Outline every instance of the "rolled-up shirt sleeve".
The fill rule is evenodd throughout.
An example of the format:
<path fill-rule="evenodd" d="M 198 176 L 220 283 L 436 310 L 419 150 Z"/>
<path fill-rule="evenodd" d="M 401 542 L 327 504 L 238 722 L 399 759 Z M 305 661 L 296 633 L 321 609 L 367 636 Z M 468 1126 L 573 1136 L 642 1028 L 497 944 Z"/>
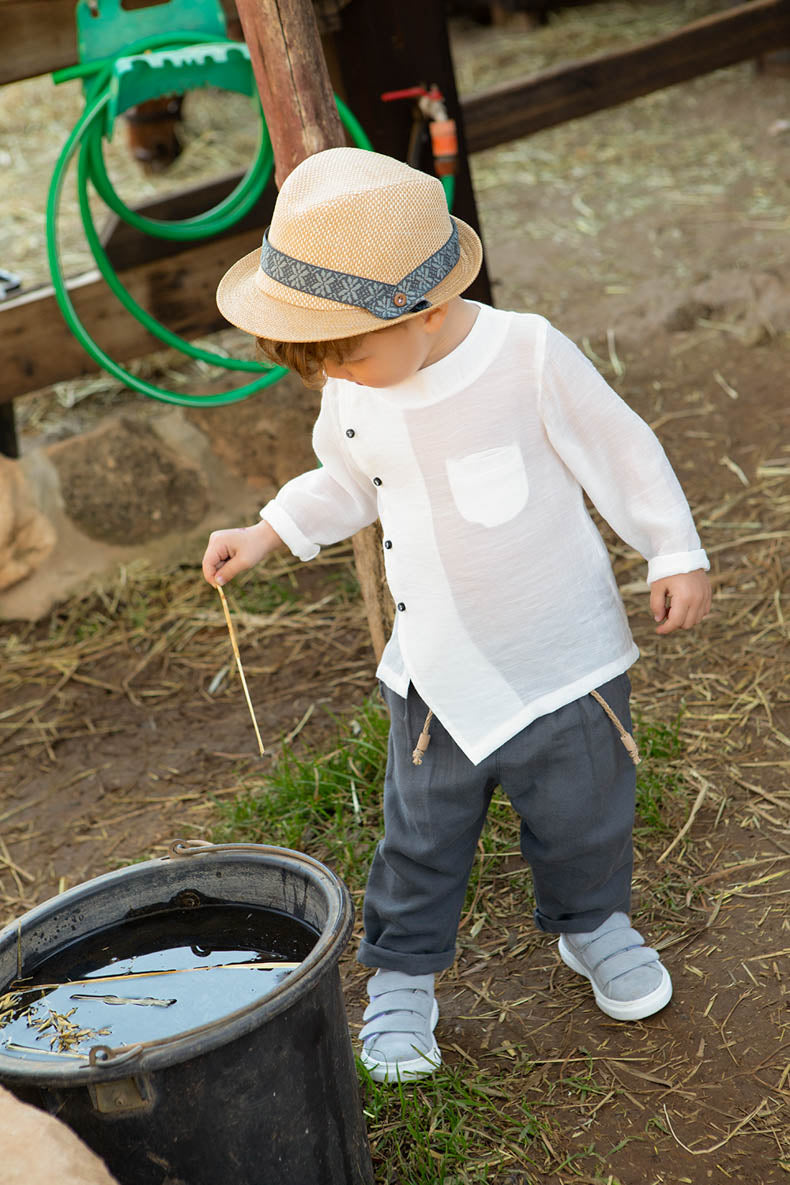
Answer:
<path fill-rule="evenodd" d="M 541 397 L 541 410 L 546 431 L 554 448 L 613 530 L 648 561 L 647 583 L 709 566 L 685 496 L 661 445 L 650 427 L 622 400 L 575 345 L 551 326 L 547 326 Z"/>
<path fill-rule="evenodd" d="M 331 394 L 325 393 L 313 433 L 313 448 L 321 467 L 300 475 L 285 484 L 278 493 L 260 512 L 260 517 L 267 521 L 295 556 L 304 561 L 314 558 L 322 547 L 343 540 L 374 521 L 378 515 L 376 493 L 349 462 L 338 425 L 335 405 Z"/>

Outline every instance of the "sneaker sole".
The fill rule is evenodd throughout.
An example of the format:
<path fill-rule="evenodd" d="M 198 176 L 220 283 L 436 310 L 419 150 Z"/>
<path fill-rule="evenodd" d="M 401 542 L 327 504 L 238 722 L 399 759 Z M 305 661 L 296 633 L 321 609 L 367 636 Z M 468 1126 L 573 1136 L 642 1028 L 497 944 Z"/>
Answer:
<path fill-rule="evenodd" d="M 597 1006 L 607 1015 L 616 1020 L 639 1020 L 658 1012 L 668 1004 L 672 996 L 672 981 L 664 965 L 660 965 L 662 978 L 658 986 L 651 992 L 646 995 L 630 1001 L 623 1001 L 608 997 L 597 987 L 588 971 L 564 941 L 564 935 L 560 935 L 558 953 L 565 964 L 576 973 L 582 975 L 590 981 Z"/>
<path fill-rule="evenodd" d="M 374 1081 L 388 1083 L 407 1082 L 416 1080 L 432 1074 L 441 1064 L 441 1053 L 435 1039 L 430 1050 L 411 1059 L 392 1062 L 383 1061 L 375 1058 L 363 1049 L 360 1054 L 360 1061 Z M 439 1012 L 437 1003 L 434 999 L 431 1020 L 432 1031 L 437 1024 Z"/>

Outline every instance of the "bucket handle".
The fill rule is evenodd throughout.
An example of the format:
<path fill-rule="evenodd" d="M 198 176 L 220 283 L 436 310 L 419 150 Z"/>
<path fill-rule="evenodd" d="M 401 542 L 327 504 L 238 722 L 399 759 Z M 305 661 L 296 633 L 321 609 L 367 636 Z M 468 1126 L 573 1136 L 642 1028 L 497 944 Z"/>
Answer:
<path fill-rule="evenodd" d="M 167 858 L 180 858 L 195 854 L 200 851 L 208 849 L 215 850 L 237 845 L 215 845 L 207 841 L 195 839 L 174 839 L 169 844 L 167 850 Z"/>
<path fill-rule="evenodd" d="M 115 1048 L 105 1045 L 97 1045 L 90 1048 L 89 1055 L 89 1065 L 92 1067 L 112 1062 L 115 1066 L 135 1058 L 147 1045 L 155 1044 L 155 1042 L 148 1043 L 137 1043 L 133 1045 Z"/>

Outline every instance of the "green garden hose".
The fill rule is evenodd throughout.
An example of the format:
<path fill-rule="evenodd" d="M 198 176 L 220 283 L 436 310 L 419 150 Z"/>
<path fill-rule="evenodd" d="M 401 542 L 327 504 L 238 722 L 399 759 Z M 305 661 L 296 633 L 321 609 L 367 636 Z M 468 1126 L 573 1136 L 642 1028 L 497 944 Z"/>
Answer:
<path fill-rule="evenodd" d="M 212 209 L 191 218 L 169 221 L 147 218 L 127 207 L 113 188 L 104 163 L 103 140 L 115 58 L 106 58 L 53 73 L 55 83 L 81 78 L 85 87 L 85 107 L 56 161 L 49 190 L 46 217 L 47 252 L 55 297 L 71 333 L 99 366 L 128 387 L 156 400 L 183 406 L 201 407 L 222 406 L 237 402 L 279 380 L 288 371 L 265 363 L 231 358 L 200 348 L 163 326 L 132 297 L 115 272 L 100 241 L 89 205 L 89 182 L 107 205 L 125 222 L 149 235 L 169 240 L 190 241 L 216 235 L 236 224 L 255 205 L 269 180 L 273 165 L 272 149 L 259 99 L 260 137 L 253 163 L 234 190 Z M 70 163 L 77 153 L 77 194 L 85 235 L 99 271 L 120 303 L 152 336 L 189 357 L 232 371 L 250 372 L 257 377 L 233 390 L 198 396 L 174 392 L 151 383 L 131 373 L 109 356 L 92 338 L 77 315 L 62 272 L 58 248 L 58 219 L 63 186 Z M 142 39 L 124 48 L 124 57 L 168 49 L 219 43 L 217 37 L 190 33 L 170 33 Z M 372 151 L 372 146 L 360 124 L 341 100 L 335 97 L 341 121 L 356 147 Z M 449 207 L 453 206 L 453 177 L 442 178 Z M 230 41 L 218 44 L 238 45 Z"/>
<path fill-rule="evenodd" d="M 169 222 L 145 218 L 128 209 L 116 194 L 107 175 L 102 150 L 105 110 L 110 100 L 109 86 L 113 65 L 112 59 L 64 70 L 52 76 L 56 83 L 81 76 L 86 82 L 86 105 L 57 159 L 49 189 L 46 222 L 48 260 L 55 295 L 69 329 L 89 355 L 109 374 L 147 397 L 184 406 L 220 406 L 239 401 L 279 380 L 287 370 L 262 363 L 230 358 L 199 348 L 166 328 L 137 303 L 118 278 L 99 239 L 89 206 L 88 185 L 89 181 L 104 200 L 123 220 L 152 235 L 166 239 L 193 240 L 215 235 L 233 225 L 257 202 L 271 174 L 274 159 L 260 104 L 261 134 L 254 162 L 234 191 L 215 207 L 193 218 Z M 121 304 L 156 338 L 188 356 L 228 370 L 250 372 L 258 376 L 241 387 L 211 395 L 194 396 L 163 389 L 129 372 L 98 346 L 79 319 L 67 289 L 58 252 L 58 219 L 62 190 L 69 164 L 78 152 L 77 188 L 80 210 L 86 237 L 99 271 Z M 217 43 L 215 37 L 176 33 L 143 40 L 125 48 L 125 56 L 177 46 Z M 338 110 L 343 123 L 357 147 L 370 150 L 372 146 L 355 117 L 338 98 Z"/>

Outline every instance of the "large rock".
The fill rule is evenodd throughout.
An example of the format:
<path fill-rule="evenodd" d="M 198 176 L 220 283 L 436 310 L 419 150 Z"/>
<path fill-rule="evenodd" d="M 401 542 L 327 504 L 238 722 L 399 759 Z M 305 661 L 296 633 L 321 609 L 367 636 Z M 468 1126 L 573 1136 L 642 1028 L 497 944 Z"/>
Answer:
<path fill-rule="evenodd" d="M 51 552 L 55 542 L 55 532 L 49 520 L 41 513 L 17 461 L 0 455 L 0 590 L 7 589 L 23 580 L 38 568 Z"/>
<path fill-rule="evenodd" d="M 80 1140 L 68 1127 L 56 1118 L 20 1101 L 0 1086 L 0 1160 L 3 1185 L 117 1185 L 116 1179 L 110 1174 L 103 1161 Z"/>
<path fill-rule="evenodd" d="M 89 538 L 112 544 L 133 545 L 161 537 L 175 530 L 189 530 L 202 521 L 210 505 L 206 480 L 200 469 L 189 459 L 168 446 L 148 422 L 123 415 L 88 433 L 51 446 L 49 456 L 58 473 L 64 510 L 73 523 Z"/>

